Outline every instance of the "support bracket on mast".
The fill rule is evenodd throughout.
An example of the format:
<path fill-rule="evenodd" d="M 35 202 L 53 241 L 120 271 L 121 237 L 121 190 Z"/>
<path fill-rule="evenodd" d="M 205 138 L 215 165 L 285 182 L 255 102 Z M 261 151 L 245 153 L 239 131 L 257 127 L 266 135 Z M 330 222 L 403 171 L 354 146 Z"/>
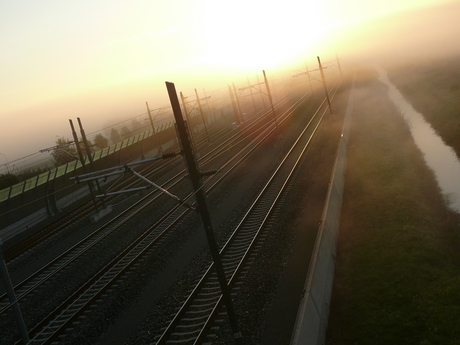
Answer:
<path fill-rule="evenodd" d="M 182 151 L 171 153 L 149 159 L 118 166 L 97 171 L 69 178 L 75 180 L 75 183 L 80 183 L 93 180 L 102 179 L 107 180 L 111 176 L 123 174 L 103 193 L 95 196 L 98 198 L 126 193 L 147 189 L 153 187 L 172 198 L 180 204 L 193 210 L 196 206 L 186 203 L 186 202 L 159 185 L 151 181 L 132 169 L 131 166 L 160 159 L 171 158 L 178 155 L 182 155 Z M 109 190 L 121 180 L 128 173 L 133 175 L 139 178 L 148 184 L 147 186 L 137 187 L 119 191 L 109 192 Z"/>

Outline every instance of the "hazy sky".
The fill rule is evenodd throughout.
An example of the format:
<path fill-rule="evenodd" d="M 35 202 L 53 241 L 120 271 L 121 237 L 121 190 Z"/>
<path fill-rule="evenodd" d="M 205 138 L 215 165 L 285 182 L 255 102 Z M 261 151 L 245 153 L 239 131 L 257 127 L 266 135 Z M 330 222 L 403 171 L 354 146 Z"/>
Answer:
<path fill-rule="evenodd" d="M 391 12 L 445 2 L 441 0 L 304 0 L 264 1 L 238 0 L 227 1 L 213 0 L 134 0 L 126 1 L 104 0 L 79 1 L 61 0 L 15 0 L 0 2 L 0 44 L 1 48 L 0 83 L 0 152 L 11 160 L 52 145 L 57 136 L 70 137 L 68 119 L 80 116 L 90 127 L 103 126 L 103 121 L 119 109 L 136 115 L 144 111 L 145 101 L 156 102 L 166 100 L 165 80 L 174 81 L 177 87 L 225 86 L 236 73 L 255 73 L 263 69 L 270 69 L 301 57 L 311 50 L 312 57 L 317 56 L 314 48 L 328 30 Z M 0 165 L 5 157 L 0 154 Z"/>

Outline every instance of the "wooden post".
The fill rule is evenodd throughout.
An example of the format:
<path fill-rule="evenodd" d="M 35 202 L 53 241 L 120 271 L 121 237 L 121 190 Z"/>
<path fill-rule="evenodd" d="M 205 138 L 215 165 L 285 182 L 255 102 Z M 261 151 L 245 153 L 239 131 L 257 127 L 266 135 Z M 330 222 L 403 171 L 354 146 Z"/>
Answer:
<path fill-rule="evenodd" d="M 317 56 L 317 58 L 321 75 L 322 79 L 322 81 L 324 89 L 326 96 L 326 97 L 330 112 L 332 114 L 331 102 L 330 101 L 328 92 L 326 84 L 326 81 L 324 76 L 323 69 L 319 56 Z"/>
<path fill-rule="evenodd" d="M 224 301 L 229 319 L 232 328 L 235 341 L 238 344 L 242 344 L 242 338 L 229 289 L 212 226 L 210 215 L 208 210 L 204 192 L 202 186 L 201 177 L 191 144 L 189 133 L 183 119 L 174 83 L 166 82 L 166 84 L 175 119 L 180 142 L 183 152 L 183 156 L 188 169 L 190 179 L 194 190 L 197 203 L 197 207 L 202 220 L 211 253 L 222 292 Z"/>

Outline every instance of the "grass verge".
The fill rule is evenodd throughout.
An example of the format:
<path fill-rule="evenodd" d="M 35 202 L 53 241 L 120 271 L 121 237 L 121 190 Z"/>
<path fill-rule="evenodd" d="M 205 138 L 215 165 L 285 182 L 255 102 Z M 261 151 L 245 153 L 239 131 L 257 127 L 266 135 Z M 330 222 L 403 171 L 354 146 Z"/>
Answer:
<path fill-rule="evenodd" d="M 448 209 L 431 170 L 427 167 L 404 122 L 386 96 L 385 87 L 376 80 L 376 74 L 370 70 L 360 72 L 356 83 L 353 121 L 349 145 L 343 208 L 327 338 L 327 344 L 459 344 L 460 330 L 457 324 L 460 317 L 460 258 L 457 215 Z"/>
<path fill-rule="evenodd" d="M 435 60 L 424 60 L 395 66 L 388 68 L 388 76 L 401 92 L 411 103 L 418 112 L 422 113 L 425 118 L 439 134 L 448 145 L 453 147 L 456 152 L 458 157 L 460 157 L 460 138 L 458 134 L 460 129 L 460 56 L 439 58 Z"/>

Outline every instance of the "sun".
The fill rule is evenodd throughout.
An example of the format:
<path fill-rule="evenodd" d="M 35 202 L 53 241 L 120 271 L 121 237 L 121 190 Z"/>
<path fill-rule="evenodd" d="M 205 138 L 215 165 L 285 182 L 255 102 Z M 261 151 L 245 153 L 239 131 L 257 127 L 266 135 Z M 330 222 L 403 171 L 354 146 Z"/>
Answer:
<path fill-rule="evenodd" d="M 212 1 L 207 4 L 203 13 L 202 35 L 205 39 L 203 61 L 210 64 L 231 69 L 241 69 L 268 68 L 277 66 L 291 60 L 316 43 L 324 29 L 319 20 L 319 11 L 315 12 L 311 4 L 306 5 L 299 1 L 288 1 L 281 6 L 265 1 L 251 1 L 235 0 L 231 2 Z"/>

